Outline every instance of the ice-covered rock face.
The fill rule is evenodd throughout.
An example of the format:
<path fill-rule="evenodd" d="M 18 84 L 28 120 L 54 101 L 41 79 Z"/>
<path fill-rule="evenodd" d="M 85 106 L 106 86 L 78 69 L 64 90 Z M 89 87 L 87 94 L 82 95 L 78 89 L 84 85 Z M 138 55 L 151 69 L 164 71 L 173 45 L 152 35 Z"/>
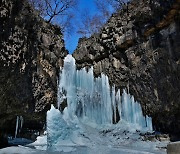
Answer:
<path fill-rule="evenodd" d="M 128 123 L 133 124 L 139 129 L 144 129 L 152 130 L 152 120 L 147 116 L 144 117 L 142 111 L 140 104 L 134 100 L 134 97 L 129 94 L 124 90 L 122 96 L 120 94 L 120 90 L 115 91 L 115 87 L 110 87 L 108 77 L 102 73 L 100 77 L 95 78 L 93 74 L 93 68 L 90 68 L 88 71 L 84 68 L 80 70 L 76 70 L 75 60 L 72 55 L 68 55 L 64 61 L 64 67 L 61 72 L 60 77 L 58 91 L 58 109 L 62 105 L 60 104 L 67 100 L 67 106 L 63 112 L 65 121 L 73 121 L 77 118 L 83 122 L 87 123 L 104 124 L 111 124 L 116 123 L 120 120 L 126 121 Z"/>

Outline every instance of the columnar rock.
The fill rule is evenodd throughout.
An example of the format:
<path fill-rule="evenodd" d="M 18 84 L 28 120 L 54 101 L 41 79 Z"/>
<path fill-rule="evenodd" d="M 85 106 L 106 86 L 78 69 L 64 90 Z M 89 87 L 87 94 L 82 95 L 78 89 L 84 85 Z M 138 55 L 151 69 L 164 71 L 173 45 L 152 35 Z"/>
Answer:
<path fill-rule="evenodd" d="M 150 115 L 153 119 L 154 129 L 173 134 L 178 134 L 180 129 L 180 69 L 180 36 L 179 32 L 180 28 L 179 18 L 180 2 L 179 0 L 171 0 L 167 1 L 159 0 L 133 0 L 132 2 L 124 6 L 122 10 L 112 15 L 108 22 L 97 35 L 96 34 L 89 38 L 84 38 L 80 40 L 77 49 L 73 55 L 76 59 L 76 63 L 78 68 L 94 66 L 94 74 L 98 77 L 102 71 L 109 76 L 110 82 L 112 85 L 114 84 L 121 89 L 128 87 L 131 94 L 135 95 L 135 99 L 142 103 L 144 113 Z"/>
<path fill-rule="evenodd" d="M 15 120 L 17 115 L 20 115 L 24 117 L 25 127 L 36 129 L 41 129 L 45 116 L 46 111 L 50 108 L 50 104 L 56 103 L 57 83 L 57 78 L 59 73 L 59 69 L 62 64 L 63 58 L 67 55 L 67 51 L 65 49 L 61 31 L 59 27 L 50 24 L 43 20 L 35 10 L 28 4 L 26 0 L 2 0 L 0 3 L 0 134 L 3 131 L 11 132 L 15 130 Z"/>

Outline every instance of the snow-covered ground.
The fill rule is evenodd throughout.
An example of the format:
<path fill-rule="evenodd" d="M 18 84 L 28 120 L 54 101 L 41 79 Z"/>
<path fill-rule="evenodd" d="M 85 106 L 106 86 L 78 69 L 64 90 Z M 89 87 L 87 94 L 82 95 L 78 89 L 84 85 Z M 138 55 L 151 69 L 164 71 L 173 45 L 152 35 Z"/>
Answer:
<path fill-rule="evenodd" d="M 143 136 L 141 136 L 139 131 L 133 130 L 133 127 L 129 125 L 129 126 L 125 123 L 121 123 L 116 125 L 110 126 L 92 127 L 88 125 L 81 123 L 78 129 L 74 131 L 72 135 L 69 136 L 69 138 L 58 142 L 57 143 L 55 150 L 47 151 L 47 135 L 41 136 L 38 137 L 36 142 L 33 143 L 26 146 L 11 147 L 0 149 L 0 154 L 3 153 L 11 154 L 12 153 L 24 154 L 29 153 L 53 153 L 74 154 L 95 154 L 93 153 L 100 154 L 151 154 L 149 153 L 161 154 L 166 153 L 165 147 L 166 147 L 168 143 L 167 141 L 161 142 L 157 140 L 153 141 L 143 141 Z"/>
<path fill-rule="evenodd" d="M 0 154 L 3 153 L 11 154 L 12 153 L 24 154 L 29 153 L 51 153 L 74 154 L 113 154 L 148 154 L 153 153 L 157 154 L 161 154 L 166 153 L 165 147 L 168 145 L 168 141 L 161 142 L 155 139 L 152 141 L 146 140 L 141 134 L 149 132 L 153 132 L 147 128 L 138 127 L 138 125 L 130 123 L 126 121 L 122 120 L 118 123 L 114 125 L 115 124 L 97 124 L 90 120 L 85 118 L 79 119 L 75 115 L 72 121 L 67 114 L 66 116 L 66 112 L 62 115 L 58 109 L 56 109 L 52 106 L 51 110 L 47 112 L 47 132 L 45 132 L 43 136 L 39 136 L 35 142 L 25 146 L 11 147 L 0 149 Z"/>
<path fill-rule="evenodd" d="M 65 148 L 64 146 L 64 150 L 57 152 L 52 152 L 39 150 L 26 147 L 19 146 L 21 147 L 10 147 L 2 149 L 0 151 L 1 154 L 30 154 L 28 153 L 37 154 L 41 154 L 46 153 L 44 154 L 53 153 L 51 154 L 55 153 L 70 154 L 104 154 L 151 154 L 155 152 L 153 152 L 141 151 L 139 150 L 126 148 L 124 147 L 119 147 L 119 148 L 103 146 L 91 148 L 87 147 L 84 146 L 84 147 L 79 146 L 75 147 L 69 147 Z M 156 152 L 157 153 L 164 153 L 162 152 Z"/>

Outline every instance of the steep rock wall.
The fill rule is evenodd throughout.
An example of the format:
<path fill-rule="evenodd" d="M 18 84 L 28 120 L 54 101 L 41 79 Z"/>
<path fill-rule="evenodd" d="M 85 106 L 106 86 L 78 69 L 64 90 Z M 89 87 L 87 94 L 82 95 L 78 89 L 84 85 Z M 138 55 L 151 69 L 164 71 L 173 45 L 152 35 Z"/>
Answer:
<path fill-rule="evenodd" d="M 45 114 L 50 105 L 57 102 L 56 98 L 57 90 L 57 78 L 59 73 L 59 69 L 63 62 L 63 58 L 67 55 L 67 51 L 65 49 L 61 31 L 59 27 L 50 24 L 44 21 L 32 7 L 28 4 L 26 0 L 2 0 L 0 3 L 0 137 L 2 132 L 11 133 L 15 130 L 16 115 L 22 115 L 24 118 L 24 128 L 33 129 L 42 129 L 43 123 L 45 119 Z"/>
<path fill-rule="evenodd" d="M 84 38 L 79 41 L 78 47 L 73 55 L 76 59 L 76 63 L 78 68 L 94 66 L 94 73 L 97 77 L 102 72 L 108 75 L 111 83 L 114 84 L 121 89 L 129 87 L 130 93 L 134 95 L 136 100 L 140 101 L 142 105 L 144 113 L 152 116 L 155 129 L 161 131 L 173 134 L 179 134 L 180 126 L 180 51 L 180 36 L 179 32 L 180 28 L 180 15 L 179 17 L 180 4 L 180 0 L 174 0 L 164 1 L 160 0 L 156 1 L 150 0 L 133 0 L 132 2 L 124 6 L 122 10 L 112 16 L 106 25 L 102 29 L 100 33 L 96 34 L 89 38 Z"/>

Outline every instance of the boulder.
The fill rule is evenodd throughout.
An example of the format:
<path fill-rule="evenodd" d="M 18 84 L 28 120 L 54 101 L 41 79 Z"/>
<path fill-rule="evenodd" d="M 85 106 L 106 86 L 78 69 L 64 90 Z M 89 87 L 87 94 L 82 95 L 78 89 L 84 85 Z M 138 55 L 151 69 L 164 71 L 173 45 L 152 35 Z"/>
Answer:
<path fill-rule="evenodd" d="M 180 141 L 178 142 L 173 142 L 168 144 L 167 149 L 167 154 L 179 154 L 180 152 Z"/>

